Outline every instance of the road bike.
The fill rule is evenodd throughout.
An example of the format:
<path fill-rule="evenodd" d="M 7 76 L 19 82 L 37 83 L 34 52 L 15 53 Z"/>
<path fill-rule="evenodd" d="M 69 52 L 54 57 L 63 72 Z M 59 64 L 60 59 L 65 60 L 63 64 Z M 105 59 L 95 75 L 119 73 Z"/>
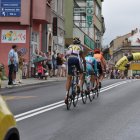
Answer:
<path fill-rule="evenodd" d="M 79 96 L 78 89 L 79 75 L 79 71 L 78 73 L 77 69 L 75 65 L 73 66 L 72 67 L 72 77 L 71 86 L 69 91 L 69 95 L 67 95 L 67 102 L 66 107 L 67 105 L 67 110 L 70 110 L 71 105 L 73 102 L 73 105 L 75 108 L 78 102 Z"/>
<path fill-rule="evenodd" d="M 92 86 L 93 86 L 91 82 L 91 75 L 85 75 L 84 82 L 84 92 L 86 95 L 84 96 L 86 96 L 84 100 L 83 98 L 83 102 L 85 105 L 87 97 L 87 95 L 90 101 L 91 103 L 95 97 L 95 94 L 96 90 L 92 90 Z"/>

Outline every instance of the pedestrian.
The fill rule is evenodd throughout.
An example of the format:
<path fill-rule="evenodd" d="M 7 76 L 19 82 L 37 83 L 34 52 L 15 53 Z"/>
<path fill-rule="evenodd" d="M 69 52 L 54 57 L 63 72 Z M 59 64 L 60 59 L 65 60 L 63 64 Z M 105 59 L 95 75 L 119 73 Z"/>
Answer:
<path fill-rule="evenodd" d="M 53 73 L 53 76 L 56 76 L 56 72 L 57 64 L 57 59 L 56 61 L 57 58 L 56 51 L 53 51 L 52 60 Z"/>
<path fill-rule="evenodd" d="M 66 59 L 63 53 L 62 56 L 62 69 L 61 67 L 62 70 L 61 77 L 66 77 Z"/>
<path fill-rule="evenodd" d="M 17 45 L 13 45 L 10 51 L 9 50 L 8 59 L 8 66 L 9 70 L 8 79 L 9 77 L 8 85 L 12 85 L 15 84 L 14 81 L 15 77 L 15 73 L 17 69 L 17 65 L 16 67 L 17 61 L 17 57 L 15 52 L 17 51 Z"/>
<path fill-rule="evenodd" d="M 42 79 L 43 71 L 43 67 L 42 62 L 38 62 L 37 67 L 38 78 L 39 80 Z"/>
<path fill-rule="evenodd" d="M 24 80 L 25 79 L 27 78 L 28 68 L 28 62 L 27 64 L 25 57 L 23 60 L 23 67 L 22 72 L 23 76 L 22 74 Z"/>
<path fill-rule="evenodd" d="M 57 53 L 57 60 L 56 58 L 57 62 L 57 77 L 60 77 L 61 76 L 61 72 L 62 64 L 63 63 L 62 58 L 60 53 Z"/>
<path fill-rule="evenodd" d="M 16 77 L 16 82 L 21 84 L 22 82 L 22 76 L 23 62 L 23 58 L 21 52 L 18 52 L 18 60 L 19 58 L 18 71 Z"/>
<path fill-rule="evenodd" d="M 52 61 L 51 52 L 47 52 L 46 54 L 47 60 L 47 64 L 49 72 L 49 76 L 52 77 Z"/>
<path fill-rule="evenodd" d="M 48 75 L 47 62 L 45 61 L 44 60 L 42 65 L 43 67 L 43 74 L 45 78 L 46 80 L 47 78 L 49 74 Z"/>

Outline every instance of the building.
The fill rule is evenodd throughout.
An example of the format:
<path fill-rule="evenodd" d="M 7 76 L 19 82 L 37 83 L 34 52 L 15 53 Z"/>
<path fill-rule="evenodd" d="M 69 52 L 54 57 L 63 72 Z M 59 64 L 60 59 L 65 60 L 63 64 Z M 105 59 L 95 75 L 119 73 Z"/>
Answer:
<path fill-rule="evenodd" d="M 132 54 L 132 53 L 139 52 L 140 52 L 140 31 L 136 28 L 137 29 L 133 30 L 129 33 L 125 35 L 117 37 L 116 39 L 112 40 L 110 44 L 110 48 L 111 62 L 115 65 L 116 62 L 124 56 L 128 56 Z M 130 76 L 135 75 L 140 75 L 140 63 L 138 62 L 131 62 L 129 65 L 128 75 Z"/>
<path fill-rule="evenodd" d="M 43 48 L 44 50 L 48 47 L 46 45 L 44 49 L 42 43 L 43 45 L 44 39 L 47 43 L 47 38 L 43 38 L 43 31 L 44 33 L 43 27 L 50 23 L 51 23 L 51 9 L 50 0 L 40 0 L 42 1 L 34 0 L 17 0 L 16 2 L 9 0 L 1 0 L 0 3 L 2 5 L 1 10 L 3 11 L 0 16 L 0 38 L 1 36 L 0 45 L 0 62 L 4 64 L 7 69 L 8 55 L 8 53 L 11 48 L 12 44 L 16 44 L 21 51 L 26 54 L 25 57 L 26 59 L 29 63 L 29 70 L 31 73 L 31 66 L 33 58 L 33 54 L 34 54 L 36 49 L 42 50 Z M 47 32 L 47 30 L 44 31 Z"/>
<path fill-rule="evenodd" d="M 138 52 L 140 51 L 140 44 L 136 42 L 138 41 L 136 39 L 140 37 L 138 29 L 134 30 L 133 30 L 129 33 L 122 36 L 120 36 L 115 39 L 111 41 L 109 49 L 110 49 L 110 51 L 111 59 L 114 64 L 125 55 L 130 55 L 131 53 Z"/>
<path fill-rule="evenodd" d="M 55 50 L 60 53 L 64 53 L 65 40 L 64 39 L 65 32 L 64 23 L 65 22 L 64 17 L 64 11 L 65 1 L 63 0 L 52 0 L 52 25 L 49 25 L 49 29 L 52 31 L 53 39 L 53 46 L 52 46 L 53 48 L 51 50 Z M 50 49 L 50 45 L 49 48 Z"/>
<path fill-rule="evenodd" d="M 65 0 L 65 41 L 65 46 L 70 46 L 68 45 L 72 44 L 73 37 L 79 37 L 84 48 L 86 53 L 89 50 L 94 50 L 95 47 L 101 47 L 101 43 L 103 34 L 105 31 L 104 20 L 101 14 L 102 8 L 102 1 L 100 0 Z"/>

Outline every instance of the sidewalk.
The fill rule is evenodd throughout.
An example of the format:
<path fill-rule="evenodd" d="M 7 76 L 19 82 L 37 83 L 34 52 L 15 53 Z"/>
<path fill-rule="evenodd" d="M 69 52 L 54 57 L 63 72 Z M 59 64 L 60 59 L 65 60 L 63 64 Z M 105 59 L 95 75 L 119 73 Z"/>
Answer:
<path fill-rule="evenodd" d="M 23 86 L 32 85 L 44 83 L 51 82 L 59 81 L 63 81 L 67 79 L 66 78 L 60 77 L 52 77 L 54 78 L 49 78 L 46 80 L 39 80 L 36 78 L 30 78 L 24 79 L 22 80 L 22 84 L 20 84 L 9 86 L 8 84 L 8 80 L 6 80 L 2 81 L 2 88 L 1 86 L 2 89 L 7 88 L 11 88 Z"/>

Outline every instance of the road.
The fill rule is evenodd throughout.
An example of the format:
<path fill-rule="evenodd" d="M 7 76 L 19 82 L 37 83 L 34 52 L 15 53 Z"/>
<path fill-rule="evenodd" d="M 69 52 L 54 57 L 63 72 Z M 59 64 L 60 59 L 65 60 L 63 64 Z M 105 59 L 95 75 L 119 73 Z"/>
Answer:
<path fill-rule="evenodd" d="M 73 108 L 69 111 L 67 111 L 63 101 L 65 93 L 64 92 L 64 87 L 65 81 L 59 82 L 55 82 L 47 84 L 38 85 L 30 87 L 24 87 L 19 90 L 13 90 L 13 93 L 8 94 L 4 93 L 8 104 L 11 110 L 15 116 L 19 130 L 20 130 L 21 140 L 77 140 L 75 139 L 82 140 L 139 140 L 140 138 L 140 100 L 140 80 L 103 80 L 103 87 L 100 94 L 100 98 L 96 99 L 91 103 L 88 101 L 86 105 L 83 105 L 81 100 L 76 108 Z"/>

